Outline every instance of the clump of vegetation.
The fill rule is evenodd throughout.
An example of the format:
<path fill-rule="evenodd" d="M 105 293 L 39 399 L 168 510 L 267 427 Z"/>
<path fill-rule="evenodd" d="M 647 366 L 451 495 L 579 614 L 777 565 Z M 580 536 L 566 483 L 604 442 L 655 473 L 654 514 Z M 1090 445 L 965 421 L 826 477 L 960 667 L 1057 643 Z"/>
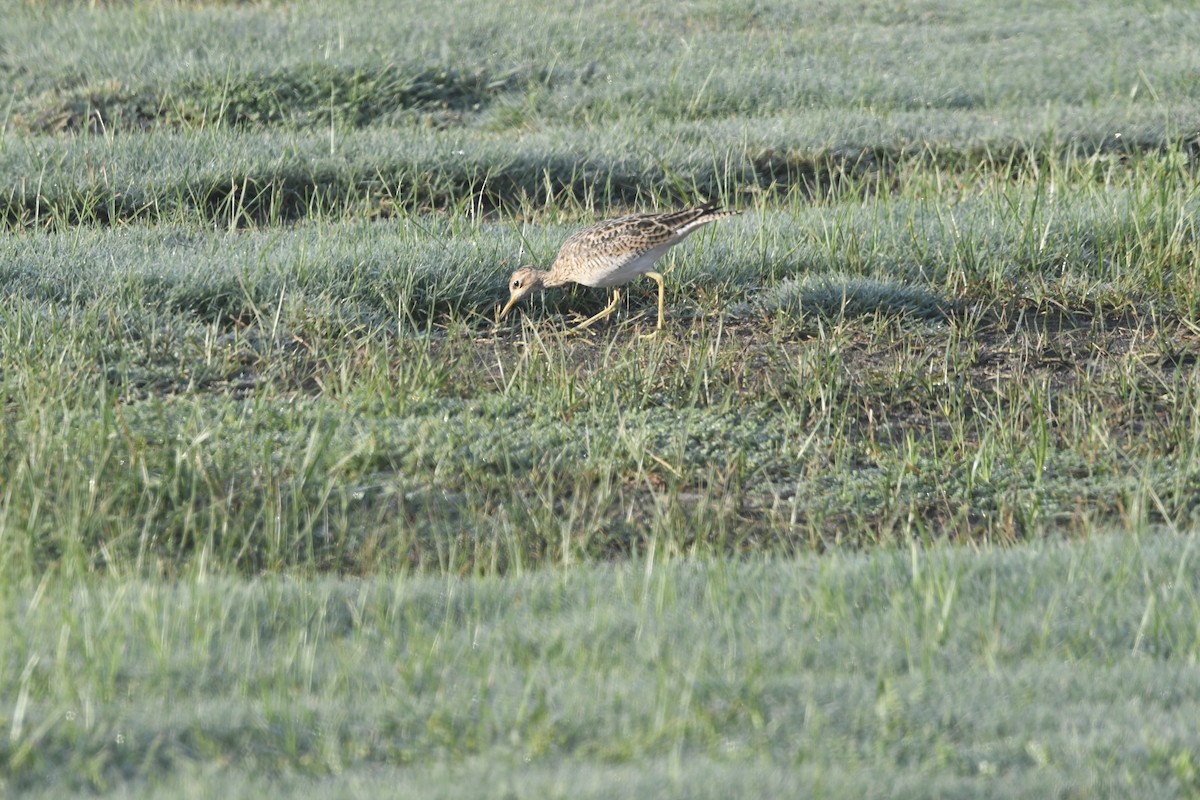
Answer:
<path fill-rule="evenodd" d="M 28 109 L 17 113 L 16 124 L 36 133 L 86 130 L 92 133 L 128 132 L 158 128 L 282 127 L 300 130 L 316 124 L 355 128 L 377 123 L 395 123 L 416 112 L 449 114 L 479 111 L 496 97 L 528 85 L 532 77 L 527 70 L 512 69 L 497 75 L 481 69 L 470 72 L 437 67 L 409 70 L 391 63 L 370 67 L 350 67 L 315 63 L 278 68 L 261 74 L 211 76 L 177 85 L 130 87 L 118 83 L 78 86 L 65 95 L 55 90 L 26 102 Z"/>

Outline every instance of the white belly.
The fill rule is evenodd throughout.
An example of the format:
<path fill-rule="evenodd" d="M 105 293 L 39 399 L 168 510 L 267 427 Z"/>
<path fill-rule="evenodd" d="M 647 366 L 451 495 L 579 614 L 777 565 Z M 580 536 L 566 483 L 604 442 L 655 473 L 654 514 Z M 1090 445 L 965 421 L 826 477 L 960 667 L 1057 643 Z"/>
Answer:
<path fill-rule="evenodd" d="M 580 275 L 576 282 L 592 287 L 607 288 L 621 286 L 650 271 L 654 265 L 676 242 L 672 242 L 649 250 L 633 258 L 611 257 L 596 260 L 596 264 L 590 264 L 586 275 Z"/>

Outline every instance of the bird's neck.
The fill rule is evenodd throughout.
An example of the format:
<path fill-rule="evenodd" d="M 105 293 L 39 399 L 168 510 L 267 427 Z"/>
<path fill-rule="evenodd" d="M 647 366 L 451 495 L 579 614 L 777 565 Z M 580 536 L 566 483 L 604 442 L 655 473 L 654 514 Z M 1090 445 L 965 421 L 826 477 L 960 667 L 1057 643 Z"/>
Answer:
<path fill-rule="evenodd" d="M 543 287 L 551 288 L 563 285 L 571 281 L 570 279 L 560 272 L 552 267 L 550 271 L 537 270 L 539 279 Z"/>

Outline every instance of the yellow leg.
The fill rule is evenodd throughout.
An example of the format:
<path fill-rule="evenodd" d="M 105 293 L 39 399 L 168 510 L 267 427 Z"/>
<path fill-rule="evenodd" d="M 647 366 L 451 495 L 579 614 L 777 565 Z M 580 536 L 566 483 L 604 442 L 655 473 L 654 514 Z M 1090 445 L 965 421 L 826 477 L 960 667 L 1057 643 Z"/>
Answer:
<path fill-rule="evenodd" d="M 656 330 L 661 330 L 663 326 L 664 310 L 664 284 L 663 277 L 660 273 L 651 271 L 646 273 L 646 276 L 654 280 L 658 285 L 658 313 Z"/>
<path fill-rule="evenodd" d="M 642 335 L 641 338 L 653 338 L 662 329 L 664 313 L 664 287 L 663 276 L 659 273 L 651 271 L 644 274 L 654 280 L 658 285 L 658 312 L 657 323 L 655 331 L 651 333 Z"/>
<path fill-rule="evenodd" d="M 594 323 L 607 317 L 613 313 L 619 301 L 620 295 L 619 289 L 614 289 L 613 298 L 609 305 L 599 313 L 579 324 L 575 330 L 584 330 Z"/>

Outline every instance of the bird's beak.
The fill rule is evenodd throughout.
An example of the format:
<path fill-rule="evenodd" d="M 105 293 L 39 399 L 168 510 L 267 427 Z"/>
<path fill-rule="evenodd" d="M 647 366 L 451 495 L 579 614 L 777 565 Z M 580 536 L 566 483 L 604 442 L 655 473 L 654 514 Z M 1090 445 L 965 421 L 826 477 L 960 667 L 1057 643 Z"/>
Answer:
<path fill-rule="evenodd" d="M 497 318 L 497 321 L 502 320 L 516 303 L 520 298 L 514 295 L 510 299 L 500 312 Z"/>

